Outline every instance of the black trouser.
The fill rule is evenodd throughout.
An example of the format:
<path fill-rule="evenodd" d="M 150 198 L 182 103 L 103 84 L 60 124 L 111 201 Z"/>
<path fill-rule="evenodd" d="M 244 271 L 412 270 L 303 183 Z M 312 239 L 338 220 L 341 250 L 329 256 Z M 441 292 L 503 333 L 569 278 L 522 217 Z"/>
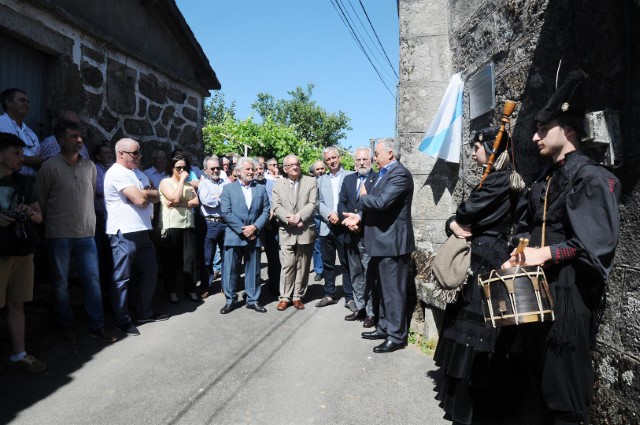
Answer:
<path fill-rule="evenodd" d="M 195 292 L 196 279 L 196 236 L 195 229 L 191 228 L 184 229 L 172 228 L 170 229 L 164 229 L 161 237 L 162 253 L 164 272 L 164 285 L 166 293 L 171 293 L 176 292 L 176 281 L 178 269 L 178 263 L 182 262 L 183 289 L 184 293 Z"/>
<path fill-rule="evenodd" d="M 335 284 L 336 276 L 336 268 L 335 264 L 336 256 L 336 251 L 343 271 L 342 276 L 342 285 L 344 296 L 347 301 L 353 300 L 353 293 L 348 266 L 347 249 L 341 237 L 332 230 L 326 236 L 320 236 L 321 244 L 321 250 L 323 262 L 324 296 L 336 299 L 336 288 Z"/>

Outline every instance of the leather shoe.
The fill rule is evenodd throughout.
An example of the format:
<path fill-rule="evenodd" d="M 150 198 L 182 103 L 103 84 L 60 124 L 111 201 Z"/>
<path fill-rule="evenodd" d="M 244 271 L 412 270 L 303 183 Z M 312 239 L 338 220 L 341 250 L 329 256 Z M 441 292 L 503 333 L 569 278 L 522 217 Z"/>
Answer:
<path fill-rule="evenodd" d="M 294 308 L 298 309 L 299 310 L 305 309 L 305 307 L 302 301 L 300 300 L 293 300 L 293 304 Z"/>
<path fill-rule="evenodd" d="M 376 353 L 387 353 L 395 351 L 404 348 L 404 344 L 394 342 L 389 339 L 386 339 L 383 343 L 373 348 L 373 352 Z"/>
<path fill-rule="evenodd" d="M 256 302 L 257 303 L 251 304 L 247 304 L 245 308 L 253 310 L 259 313 L 266 313 L 267 311 L 267 309 Z"/>
<path fill-rule="evenodd" d="M 278 311 L 283 311 L 287 309 L 289 305 L 289 301 L 285 300 L 281 300 L 276 307 Z"/>
<path fill-rule="evenodd" d="M 376 321 L 375 316 L 368 316 L 364 319 L 363 323 L 363 327 L 365 328 L 369 328 L 374 327 L 376 323 L 374 322 Z"/>
<path fill-rule="evenodd" d="M 368 332 L 362 332 L 360 336 L 364 339 L 374 340 L 381 339 L 386 339 L 388 334 L 380 332 L 379 333 L 377 329 L 376 330 Z"/>
<path fill-rule="evenodd" d="M 322 274 L 318 273 L 316 273 L 314 277 L 314 281 L 321 281 L 323 279 Z"/>
<path fill-rule="evenodd" d="M 236 303 L 234 302 L 233 302 L 229 304 L 225 304 L 225 306 L 220 310 L 220 314 L 227 314 L 233 311 L 236 307 Z"/>
<path fill-rule="evenodd" d="M 364 317 L 364 313 L 361 311 L 356 311 L 344 317 L 344 320 L 347 321 L 358 321 L 363 319 Z"/>

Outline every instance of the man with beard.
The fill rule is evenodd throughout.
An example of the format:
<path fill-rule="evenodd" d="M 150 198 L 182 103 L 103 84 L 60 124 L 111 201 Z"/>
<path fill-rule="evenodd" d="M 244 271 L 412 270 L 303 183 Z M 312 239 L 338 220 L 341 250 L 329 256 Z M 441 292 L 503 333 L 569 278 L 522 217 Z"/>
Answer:
<path fill-rule="evenodd" d="M 364 320 L 363 327 L 368 328 L 374 326 L 375 322 L 373 296 L 372 290 L 373 282 L 367 282 L 366 275 L 370 257 L 365 250 L 362 225 L 343 233 L 343 238 L 346 249 L 354 300 L 357 310 L 346 316 L 345 321 Z M 360 200 L 360 186 L 364 185 L 369 192 L 377 179 L 377 173 L 372 170 L 371 165 L 373 154 L 369 147 L 361 147 L 355 150 L 355 164 L 356 172 L 345 177 L 339 194 L 338 213 L 341 221 L 345 219 L 344 212 L 357 213 L 363 209 Z"/>

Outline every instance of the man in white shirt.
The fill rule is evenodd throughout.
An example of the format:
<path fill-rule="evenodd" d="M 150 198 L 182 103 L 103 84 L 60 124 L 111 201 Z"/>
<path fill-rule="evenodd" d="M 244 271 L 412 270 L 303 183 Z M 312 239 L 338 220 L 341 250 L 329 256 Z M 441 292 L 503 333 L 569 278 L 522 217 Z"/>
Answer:
<path fill-rule="evenodd" d="M 42 161 L 39 155 L 40 151 L 40 145 L 39 140 L 35 133 L 28 127 L 24 121 L 29 112 L 29 99 L 27 94 L 23 90 L 15 88 L 10 88 L 0 93 L 0 103 L 5 113 L 0 116 L 0 132 L 3 132 L 17 135 L 25 144 L 23 165 L 20 170 L 21 174 L 29 177 L 34 180 L 41 165 Z"/>
<path fill-rule="evenodd" d="M 155 249 L 147 231 L 152 229 L 151 220 L 154 203 L 159 201 L 159 192 L 150 186 L 148 178 L 137 169 L 140 162 L 141 150 L 138 142 L 132 139 L 125 138 L 118 141 L 115 148 L 116 162 L 105 174 L 104 191 L 107 214 L 106 232 L 109 238 L 113 254 L 114 266 L 112 291 L 114 311 L 118 328 L 127 335 L 140 335 L 129 314 L 127 298 L 130 280 L 134 276 L 138 277 L 137 286 L 138 292 L 136 309 L 138 322 L 143 323 L 167 320 L 168 316 L 155 313 L 152 307 L 152 302 L 157 282 L 157 266 Z"/>
<path fill-rule="evenodd" d="M 353 312 L 358 311 L 353 296 L 347 258 L 347 250 L 343 240 L 343 234 L 345 230 L 341 224 L 337 211 L 340 189 L 345 176 L 354 172 L 342 169 L 340 154 L 336 147 L 328 147 L 323 150 L 323 159 L 330 173 L 323 175 L 317 179 L 318 193 L 318 214 L 320 221 L 319 235 L 321 243 L 321 249 L 323 264 L 324 290 L 324 296 L 315 306 L 322 307 L 338 303 L 335 283 L 336 275 L 335 261 L 337 252 L 342 269 L 342 284 L 345 300 L 345 307 Z"/>

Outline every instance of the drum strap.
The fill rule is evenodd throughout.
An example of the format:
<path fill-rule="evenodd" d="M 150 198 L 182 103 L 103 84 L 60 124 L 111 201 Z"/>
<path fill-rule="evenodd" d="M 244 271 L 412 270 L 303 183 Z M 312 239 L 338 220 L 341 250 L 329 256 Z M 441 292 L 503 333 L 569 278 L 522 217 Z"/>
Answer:
<path fill-rule="evenodd" d="M 541 241 L 541 247 L 545 247 L 546 229 L 546 220 L 547 206 L 549 189 L 551 180 L 553 175 L 550 175 L 547 179 L 547 185 L 545 193 L 544 203 L 543 216 L 542 230 Z"/>

